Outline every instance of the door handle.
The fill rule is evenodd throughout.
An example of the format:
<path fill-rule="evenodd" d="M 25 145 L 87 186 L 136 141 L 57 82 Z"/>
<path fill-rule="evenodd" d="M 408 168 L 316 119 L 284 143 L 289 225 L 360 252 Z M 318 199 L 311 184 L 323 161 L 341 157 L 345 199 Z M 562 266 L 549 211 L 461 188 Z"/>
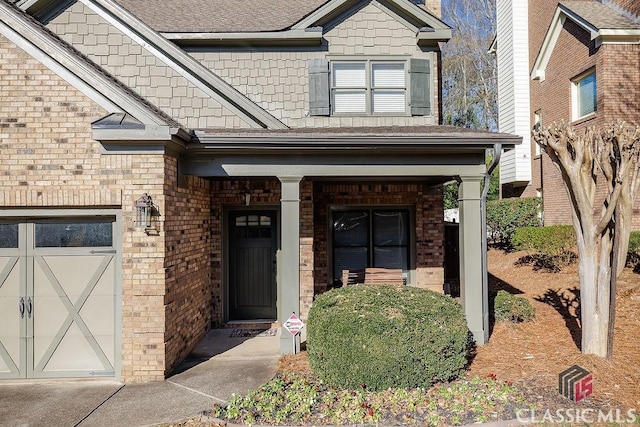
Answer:
<path fill-rule="evenodd" d="M 28 318 L 31 318 L 33 309 L 32 301 L 31 297 L 28 297 L 27 302 L 27 310 Z"/>
<path fill-rule="evenodd" d="M 19 308 L 21 319 L 25 318 L 24 317 L 25 309 L 25 304 L 24 297 L 21 297 L 20 300 L 19 304 Z"/>

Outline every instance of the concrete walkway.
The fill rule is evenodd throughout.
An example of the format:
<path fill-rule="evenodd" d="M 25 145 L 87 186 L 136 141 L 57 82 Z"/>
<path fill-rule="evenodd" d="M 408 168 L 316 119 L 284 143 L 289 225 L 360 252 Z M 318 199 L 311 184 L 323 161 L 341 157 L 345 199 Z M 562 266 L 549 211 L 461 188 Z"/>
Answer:
<path fill-rule="evenodd" d="M 243 394 L 269 380 L 275 375 L 279 353 L 279 336 L 230 337 L 232 329 L 219 329 L 210 331 L 173 376 L 162 382 L 124 385 L 119 383 L 97 380 L 63 380 L 30 382 L 0 381 L 0 427 L 75 426 L 87 427 L 94 426 L 122 427 L 147 426 L 175 421 L 191 417 L 211 408 L 212 404 L 226 401 L 234 394 Z"/>

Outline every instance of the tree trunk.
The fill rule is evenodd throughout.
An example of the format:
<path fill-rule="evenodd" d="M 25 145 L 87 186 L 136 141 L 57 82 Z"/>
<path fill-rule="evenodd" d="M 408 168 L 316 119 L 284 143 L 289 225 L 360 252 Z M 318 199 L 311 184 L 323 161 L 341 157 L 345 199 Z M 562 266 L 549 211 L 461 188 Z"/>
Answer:
<path fill-rule="evenodd" d="M 592 239 L 585 239 L 585 243 L 579 255 L 579 266 L 578 270 L 581 284 L 580 295 L 580 301 L 582 336 L 581 351 L 586 354 L 594 354 L 605 358 L 607 354 L 609 311 L 609 276 L 599 268 L 601 264 L 599 249 L 596 241 Z"/>

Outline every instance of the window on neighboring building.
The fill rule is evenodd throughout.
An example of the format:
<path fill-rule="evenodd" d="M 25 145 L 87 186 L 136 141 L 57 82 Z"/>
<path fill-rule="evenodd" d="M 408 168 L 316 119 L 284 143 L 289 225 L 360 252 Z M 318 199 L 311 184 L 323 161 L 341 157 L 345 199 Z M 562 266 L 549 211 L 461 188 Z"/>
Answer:
<path fill-rule="evenodd" d="M 573 94 L 573 119 L 575 120 L 584 117 L 597 111 L 597 87 L 596 74 L 595 69 L 584 74 L 573 80 L 572 84 Z"/>
<path fill-rule="evenodd" d="M 336 60 L 316 59 L 309 60 L 309 114 L 314 116 L 347 115 L 431 115 L 431 66 L 429 60 L 416 58 L 402 59 L 389 57 L 377 59 L 341 58 Z"/>
<path fill-rule="evenodd" d="M 345 210 L 333 210 L 332 215 L 332 247 L 334 284 L 342 280 L 342 270 L 361 269 L 369 267 L 373 267 L 408 270 L 410 217 L 408 209 L 386 208 L 360 208 Z"/>

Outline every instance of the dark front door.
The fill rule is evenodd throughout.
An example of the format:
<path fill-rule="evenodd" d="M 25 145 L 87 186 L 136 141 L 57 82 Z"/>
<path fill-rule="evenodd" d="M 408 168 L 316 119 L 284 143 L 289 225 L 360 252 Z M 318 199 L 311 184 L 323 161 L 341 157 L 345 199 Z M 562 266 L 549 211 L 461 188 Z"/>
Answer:
<path fill-rule="evenodd" d="M 277 221 L 276 211 L 268 210 L 257 210 L 253 211 L 235 211 L 229 213 L 229 256 L 230 267 L 229 272 L 229 312 L 230 320 L 269 319 L 276 319 L 276 261 L 277 239 L 276 225 Z"/>

